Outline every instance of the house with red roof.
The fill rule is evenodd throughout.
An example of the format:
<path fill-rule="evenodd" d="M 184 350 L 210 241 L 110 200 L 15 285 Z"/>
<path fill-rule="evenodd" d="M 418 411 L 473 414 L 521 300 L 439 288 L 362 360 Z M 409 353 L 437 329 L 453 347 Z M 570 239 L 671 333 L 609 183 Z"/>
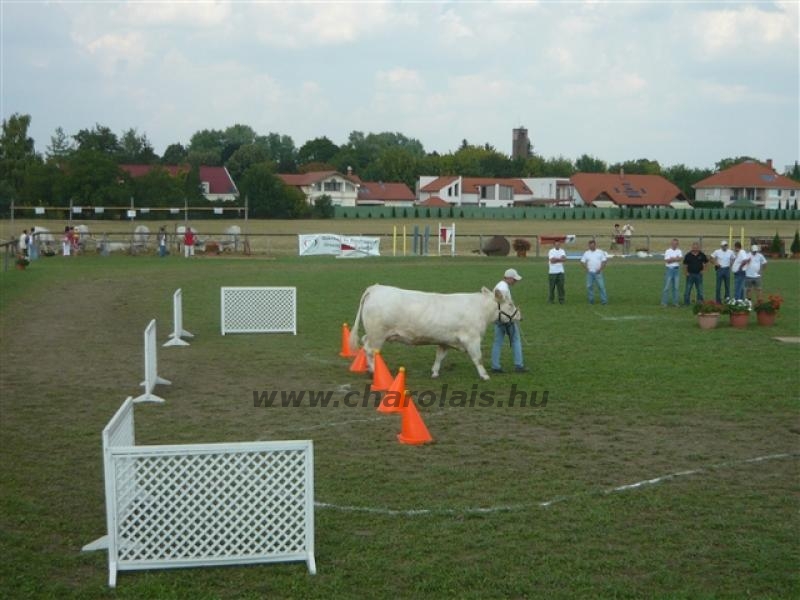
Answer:
<path fill-rule="evenodd" d="M 332 200 L 334 206 L 352 207 L 357 206 L 413 206 L 415 196 L 405 183 L 363 181 L 348 168 L 347 175 L 334 171 L 323 171 L 300 174 L 277 174 L 285 184 L 296 187 L 304 194 L 308 202 L 313 205 L 317 198 L 327 194 Z"/>
<path fill-rule="evenodd" d="M 756 207 L 771 209 L 793 207 L 800 194 L 800 183 L 777 173 L 773 168 L 772 160 L 768 159 L 765 164 L 749 160 L 720 171 L 693 185 L 696 200 L 707 201 L 719 201 L 725 206 L 732 204 L 750 204 Z"/>
<path fill-rule="evenodd" d="M 210 201 L 218 201 L 229 202 L 236 201 L 239 197 L 239 192 L 226 167 L 208 166 L 199 166 L 199 177 L 203 195 Z M 161 168 L 165 170 L 173 177 L 184 177 L 191 168 L 187 165 L 145 165 L 123 164 L 119 167 L 132 177 L 140 177 L 145 175 L 155 168 Z"/>
<path fill-rule="evenodd" d="M 619 174 L 597 173 L 577 173 L 570 178 L 575 192 L 575 204 L 600 208 L 621 207 L 686 207 L 687 198 L 678 187 L 659 175 L 626 174 L 621 170 Z"/>
<path fill-rule="evenodd" d="M 487 178 L 452 176 L 420 176 L 418 183 L 417 203 L 423 204 L 436 197 L 444 201 L 449 205 L 462 206 L 501 207 L 510 207 L 518 203 L 533 200 L 533 193 L 523 179 L 517 178 Z"/>

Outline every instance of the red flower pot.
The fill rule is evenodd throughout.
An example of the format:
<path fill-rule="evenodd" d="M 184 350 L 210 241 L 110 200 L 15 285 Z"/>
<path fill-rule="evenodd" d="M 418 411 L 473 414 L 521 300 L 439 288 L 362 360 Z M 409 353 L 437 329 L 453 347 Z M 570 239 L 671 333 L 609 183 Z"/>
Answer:
<path fill-rule="evenodd" d="M 730 322 L 732 327 L 739 328 L 746 328 L 748 324 L 749 318 L 749 313 L 730 313 Z"/>
<path fill-rule="evenodd" d="M 773 326 L 775 323 L 777 312 L 758 311 L 756 314 L 757 318 L 758 324 L 762 326 Z"/>

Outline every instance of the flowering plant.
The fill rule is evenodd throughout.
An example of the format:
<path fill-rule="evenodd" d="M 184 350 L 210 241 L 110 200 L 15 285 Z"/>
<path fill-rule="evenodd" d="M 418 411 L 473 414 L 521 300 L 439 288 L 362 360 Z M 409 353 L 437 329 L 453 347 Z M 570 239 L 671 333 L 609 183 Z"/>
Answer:
<path fill-rule="evenodd" d="M 693 314 L 697 315 L 700 314 L 718 314 L 724 312 L 724 308 L 723 305 L 714 301 L 703 301 L 701 302 L 696 302 L 693 306 Z"/>
<path fill-rule="evenodd" d="M 521 238 L 517 238 L 513 240 L 512 247 L 516 252 L 528 252 L 531 248 L 531 244 L 528 240 Z"/>
<path fill-rule="evenodd" d="M 729 314 L 746 314 L 751 312 L 753 308 L 752 302 L 748 299 L 732 299 L 730 298 L 726 300 L 725 307 L 725 312 Z"/>
<path fill-rule="evenodd" d="M 28 257 L 22 254 L 18 254 L 20 255 L 17 255 L 15 263 L 21 267 L 25 267 L 29 265 L 30 261 Z"/>
<path fill-rule="evenodd" d="M 766 300 L 758 300 L 754 307 L 755 312 L 774 313 L 779 311 L 781 304 L 782 306 L 783 301 L 782 297 L 778 295 L 769 295 Z"/>

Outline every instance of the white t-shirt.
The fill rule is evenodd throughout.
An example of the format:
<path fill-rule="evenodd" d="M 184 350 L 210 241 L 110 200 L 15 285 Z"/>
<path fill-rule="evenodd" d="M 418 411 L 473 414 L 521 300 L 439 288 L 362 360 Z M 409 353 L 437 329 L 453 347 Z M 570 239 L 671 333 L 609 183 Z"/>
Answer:
<path fill-rule="evenodd" d="M 565 273 L 564 262 L 549 262 L 549 274 Z M 566 254 L 563 248 L 555 249 L 557 248 L 551 248 L 548 253 L 548 260 L 555 258 L 558 259 L 566 257 Z"/>
<path fill-rule="evenodd" d="M 494 288 L 494 292 L 499 290 L 507 299 L 511 300 L 511 293 L 509 284 L 504 280 L 500 280 Z"/>
<path fill-rule="evenodd" d="M 26 233 L 22 233 L 18 241 L 18 250 L 23 251 L 27 248 L 28 236 Z"/>
<path fill-rule="evenodd" d="M 719 248 L 712 253 L 712 258 L 715 259 L 717 265 L 722 268 L 729 268 L 732 264 L 735 254 L 729 249 L 725 249 Z"/>
<path fill-rule="evenodd" d="M 588 271 L 592 273 L 597 273 L 607 260 L 607 254 L 604 250 L 596 249 L 594 251 L 590 250 L 585 251 L 580 261 L 586 266 Z"/>
<path fill-rule="evenodd" d="M 750 261 L 745 270 L 745 276 L 749 278 L 756 278 L 761 276 L 762 266 L 768 263 L 763 254 L 759 253 L 752 253 L 750 256 Z"/>
<path fill-rule="evenodd" d="M 737 253 L 734 261 L 732 270 L 734 273 L 738 272 L 743 269 L 743 263 L 748 260 L 749 260 L 750 256 L 744 249 L 740 249 Z"/>
<path fill-rule="evenodd" d="M 674 249 L 668 248 L 664 254 L 665 263 L 667 268 L 675 269 L 679 269 L 682 262 L 683 255 L 682 251 L 678 248 Z M 665 262 L 669 259 L 679 259 L 672 262 Z"/>

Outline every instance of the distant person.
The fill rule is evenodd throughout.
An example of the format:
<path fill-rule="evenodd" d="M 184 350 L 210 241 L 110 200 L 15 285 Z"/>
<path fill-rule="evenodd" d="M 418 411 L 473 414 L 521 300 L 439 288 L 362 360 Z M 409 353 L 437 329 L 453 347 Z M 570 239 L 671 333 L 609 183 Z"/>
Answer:
<path fill-rule="evenodd" d="M 732 267 L 734 282 L 734 298 L 737 300 L 744 300 L 745 293 L 746 268 L 750 260 L 750 255 L 742 247 L 742 243 L 738 241 L 734 243 L 734 252 L 735 256 Z"/>
<path fill-rule="evenodd" d="M 18 240 L 18 253 L 23 256 L 28 256 L 28 233 L 27 229 L 24 229 L 20 236 Z"/>
<path fill-rule="evenodd" d="M 548 256 L 549 267 L 548 271 L 549 275 L 549 288 L 548 303 L 554 304 L 554 295 L 557 288 L 558 294 L 558 300 L 559 304 L 564 304 L 565 300 L 565 290 L 564 286 L 565 280 L 565 269 L 564 264 L 566 261 L 566 254 L 564 250 L 560 248 L 561 240 L 555 240 L 553 246 L 549 251 Z"/>
<path fill-rule="evenodd" d="M 612 242 L 611 249 L 615 251 L 618 247 L 622 247 L 624 251 L 624 243 L 625 239 L 623 234 L 618 223 L 615 223 L 612 232 Z"/>
<path fill-rule="evenodd" d="M 193 232 L 191 228 L 187 226 L 186 230 L 184 234 L 184 256 L 187 257 L 194 256 L 195 252 L 195 237 Z"/>
<path fill-rule="evenodd" d="M 167 253 L 167 235 L 164 227 L 163 226 L 159 228 L 158 239 L 158 246 L 159 256 L 163 258 Z"/>
<path fill-rule="evenodd" d="M 703 287 L 703 273 L 709 261 L 706 255 L 700 250 L 700 246 L 698 242 L 693 242 L 691 251 L 684 256 L 683 262 L 685 269 L 686 279 L 684 297 L 684 305 L 690 305 L 692 287 L 695 288 L 697 302 L 701 302 L 704 300 Z"/>
<path fill-rule="evenodd" d="M 70 236 L 73 253 L 77 255 L 80 249 L 80 231 L 74 227 L 70 227 Z"/>
<path fill-rule="evenodd" d="M 630 254 L 631 242 L 634 229 L 630 223 L 627 223 L 623 226 L 622 231 L 624 238 L 624 254 Z"/>
<path fill-rule="evenodd" d="M 494 341 L 491 354 L 491 372 L 496 373 L 504 373 L 500 361 L 502 346 L 506 335 L 508 336 L 511 344 L 515 372 L 525 372 L 529 370 L 524 367 L 519 322 L 507 317 L 499 316 L 495 322 Z M 499 290 L 506 298 L 511 299 L 511 292 L 510 288 L 523 278 L 512 268 L 505 271 L 503 278 L 494 288 L 495 293 Z"/>
<path fill-rule="evenodd" d="M 35 226 L 32 226 L 30 232 L 28 239 L 28 255 L 31 261 L 38 259 L 39 253 L 38 243 L 35 236 Z"/>
<path fill-rule="evenodd" d="M 734 252 L 728 248 L 728 241 L 722 240 L 719 248 L 712 253 L 711 258 L 714 264 L 716 276 L 715 301 L 721 303 L 725 299 L 730 298 L 730 277 L 731 267 L 735 257 Z M 724 285 L 724 296 L 721 295 L 721 289 Z"/>
<path fill-rule="evenodd" d="M 762 276 L 767 260 L 762 253 L 759 245 L 753 244 L 751 247 L 750 259 L 745 269 L 745 288 L 747 300 L 751 300 L 752 290 L 757 290 L 757 300 L 761 300 L 762 288 Z"/>
<path fill-rule="evenodd" d="M 662 292 L 661 305 L 666 307 L 671 299 L 673 306 L 679 306 L 679 282 L 680 266 L 683 260 L 683 254 L 679 247 L 679 239 L 673 238 L 668 249 L 664 253 L 665 270 L 664 285 Z"/>
<path fill-rule="evenodd" d="M 72 242 L 72 234 L 70 226 L 65 226 L 63 235 L 62 240 L 62 255 L 66 257 L 71 256 Z"/>
<path fill-rule="evenodd" d="M 608 255 L 602 250 L 596 249 L 596 241 L 593 239 L 588 242 L 588 250 L 584 252 L 581 261 L 586 272 L 586 283 L 588 299 L 589 304 L 594 304 L 594 286 L 596 285 L 599 291 L 601 305 L 607 305 L 607 294 L 604 279 L 603 271 L 607 263 Z"/>

